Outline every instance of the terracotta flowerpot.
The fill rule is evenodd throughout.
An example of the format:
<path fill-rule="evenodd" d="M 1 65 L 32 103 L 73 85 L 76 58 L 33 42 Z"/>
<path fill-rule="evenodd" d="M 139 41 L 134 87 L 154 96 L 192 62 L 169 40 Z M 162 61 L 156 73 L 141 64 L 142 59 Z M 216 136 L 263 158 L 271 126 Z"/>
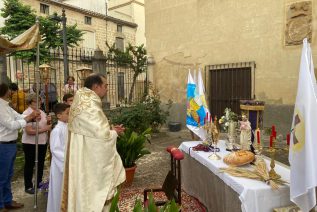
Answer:
<path fill-rule="evenodd" d="M 126 175 L 126 179 L 125 186 L 131 186 L 134 178 L 135 171 L 137 166 L 136 165 L 134 166 L 129 168 L 125 168 Z"/>

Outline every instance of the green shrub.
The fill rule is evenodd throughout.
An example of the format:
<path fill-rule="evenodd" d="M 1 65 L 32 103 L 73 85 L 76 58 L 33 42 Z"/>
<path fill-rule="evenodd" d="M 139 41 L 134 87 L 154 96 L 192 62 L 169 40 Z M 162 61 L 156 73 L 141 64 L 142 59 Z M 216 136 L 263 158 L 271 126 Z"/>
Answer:
<path fill-rule="evenodd" d="M 159 96 L 157 91 L 153 89 L 152 91 L 152 95 L 146 97 L 145 100 L 140 103 L 137 103 L 129 107 L 124 107 L 113 110 L 106 112 L 107 116 L 110 120 L 112 124 L 123 124 L 124 127 L 131 129 L 136 132 L 140 133 L 144 132 L 147 128 L 151 127 L 153 132 L 158 132 L 161 126 L 166 123 L 167 118 L 169 114 L 169 109 L 171 105 L 171 101 L 168 102 L 167 106 L 167 110 L 162 110 L 162 103 Z"/>
<path fill-rule="evenodd" d="M 144 131 L 151 126 L 151 124 L 147 118 L 147 117 L 151 116 L 149 112 L 146 108 L 144 104 L 140 103 L 130 107 L 125 107 L 114 110 L 111 110 L 109 117 L 109 120 L 110 118 L 112 124 L 123 124 L 124 127 L 132 130 L 138 133 L 140 133 Z"/>
<path fill-rule="evenodd" d="M 150 123 L 150 125 L 153 130 L 153 132 L 158 132 L 162 125 L 165 124 L 167 119 L 169 115 L 169 110 L 172 104 L 172 102 L 170 99 L 168 102 L 166 105 L 167 105 L 167 110 L 163 110 L 162 107 L 162 103 L 158 94 L 154 94 L 153 96 L 148 96 L 143 103 L 144 103 L 147 111 L 149 111 L 149 115 L 147 118 Z"/>

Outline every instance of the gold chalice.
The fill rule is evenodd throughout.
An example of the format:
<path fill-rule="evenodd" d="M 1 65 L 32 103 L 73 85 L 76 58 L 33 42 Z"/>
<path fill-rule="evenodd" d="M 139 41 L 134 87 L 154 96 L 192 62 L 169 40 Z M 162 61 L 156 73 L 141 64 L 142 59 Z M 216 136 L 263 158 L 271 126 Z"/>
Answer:
<path fill-rule="evenodd" d="M 210 132 L 211 142 L 212 140 L 213 151 L 212 153 L 208 158 L 212 160 L 219 160 L 221 159 L 221 155 L 220 157 L 216 152 L 217 148 L 217 144 L 219 140 L 219 136 L 220 134 L 216 126 L 214 125 L 216 124 L 211 124 Z"/>

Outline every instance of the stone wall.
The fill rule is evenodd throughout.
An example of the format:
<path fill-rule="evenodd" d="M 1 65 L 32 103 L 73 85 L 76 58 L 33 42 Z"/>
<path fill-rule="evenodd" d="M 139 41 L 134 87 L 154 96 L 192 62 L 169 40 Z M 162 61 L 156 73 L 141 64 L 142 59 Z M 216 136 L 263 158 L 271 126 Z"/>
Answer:
<path fill-rule="evenodd" d="M 269 128 L 273 125 L 277 126 L 276 127 L 277 135 L 282 134 L 284 138 L 286 138 L 286 134 L 289 133 L 290 129 L 291 129 L 292 121 L 294 110 L 294 105 L 278 104 L 266 104 L 265 107 L 263 122 L 264 128 Z"/>
<path fill-rule="evenodd" d="M 186 86 L 188 70 L 208 65 L 255 61 L 256 65 L 255 74 L 255 94 L 257 99 L 265 101 L 268 106 L 265 112 L 265 123 L 269 124 L 274 123 L 279 128 L 277 121 L 282 125 L 289 125 L 293 112 L 289 113 L 290 109 L 295 101 L 302 45 L 285 45 L 285 33 L 287 21 L 287 15 L 291 4 L 300 1 L 288 0 L 283 1 L 269 0 L 222 1 L 212 0 L 208 1 L 196 0 L 180 1 L 161 0 L 157 1 L 145 1 L 147 50 L 153 56 L 155 63 L 153 67 L 153 82 L 160 92 L 163 101 L 171 99 L 176 103 L 175 107 L 179 108 L 179 104 L 186 105 Z M 312 39 L 313 60 L 317 61 L 316 28 L 312 27 Z M 313 12 L 311 19 L 312 26 L 317 24 L 316 17 Z M 176 119 L 185 120 L 174 113 L 170 119 Z M 317 4 L 312 4 L 312 12 L 317 11 Z M 182 110 L 181 117 L 185 117 L 185 110 Z M 207 99 L 210 98 L 207 83 Z"/>

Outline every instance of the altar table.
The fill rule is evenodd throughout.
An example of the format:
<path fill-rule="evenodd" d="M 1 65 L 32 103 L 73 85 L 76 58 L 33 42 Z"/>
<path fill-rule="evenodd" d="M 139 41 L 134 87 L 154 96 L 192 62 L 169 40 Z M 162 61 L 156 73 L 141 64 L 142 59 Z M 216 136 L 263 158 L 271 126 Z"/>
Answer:
<path fill-rule="evenodd" d="M 182 185 L 186 193 L 195 197 L 207 207 L 208 211 L 221 212 L 234 212 L 238 211 L 249 212 L 272 212 L 274 208 L 291 205 L 289 187 L 288 185 L 281 186 L 278 190 L 272 190 L 271 187 L 263 182 L 246 178 L 234 177 L 226 173 L 220 172 L 219 168 L 228 167 L 223 161 L 223 157 L 231 152 L 225 151 L 225 141 L 219 141 L 220 152 L 217 153 L 222 157 L 221 160 L 210 160 L 208 157 L 212 152 L 193 151 L 191 147 L 195 146 L 201 142 L 195 141 L 191 141 L 189 142 L 184 142 L 180 145 L 179 149 L 185 153 L 185 157 L 182 161 Z M 288 167 L 277 164 L 275 166 L 275 171 L 282 176 L 282 179 L 288 182 L 290 181 L 290 171 Z M 270 160 L 265 160 L 267 164 L 267 168 L 270 169 Z"/>

